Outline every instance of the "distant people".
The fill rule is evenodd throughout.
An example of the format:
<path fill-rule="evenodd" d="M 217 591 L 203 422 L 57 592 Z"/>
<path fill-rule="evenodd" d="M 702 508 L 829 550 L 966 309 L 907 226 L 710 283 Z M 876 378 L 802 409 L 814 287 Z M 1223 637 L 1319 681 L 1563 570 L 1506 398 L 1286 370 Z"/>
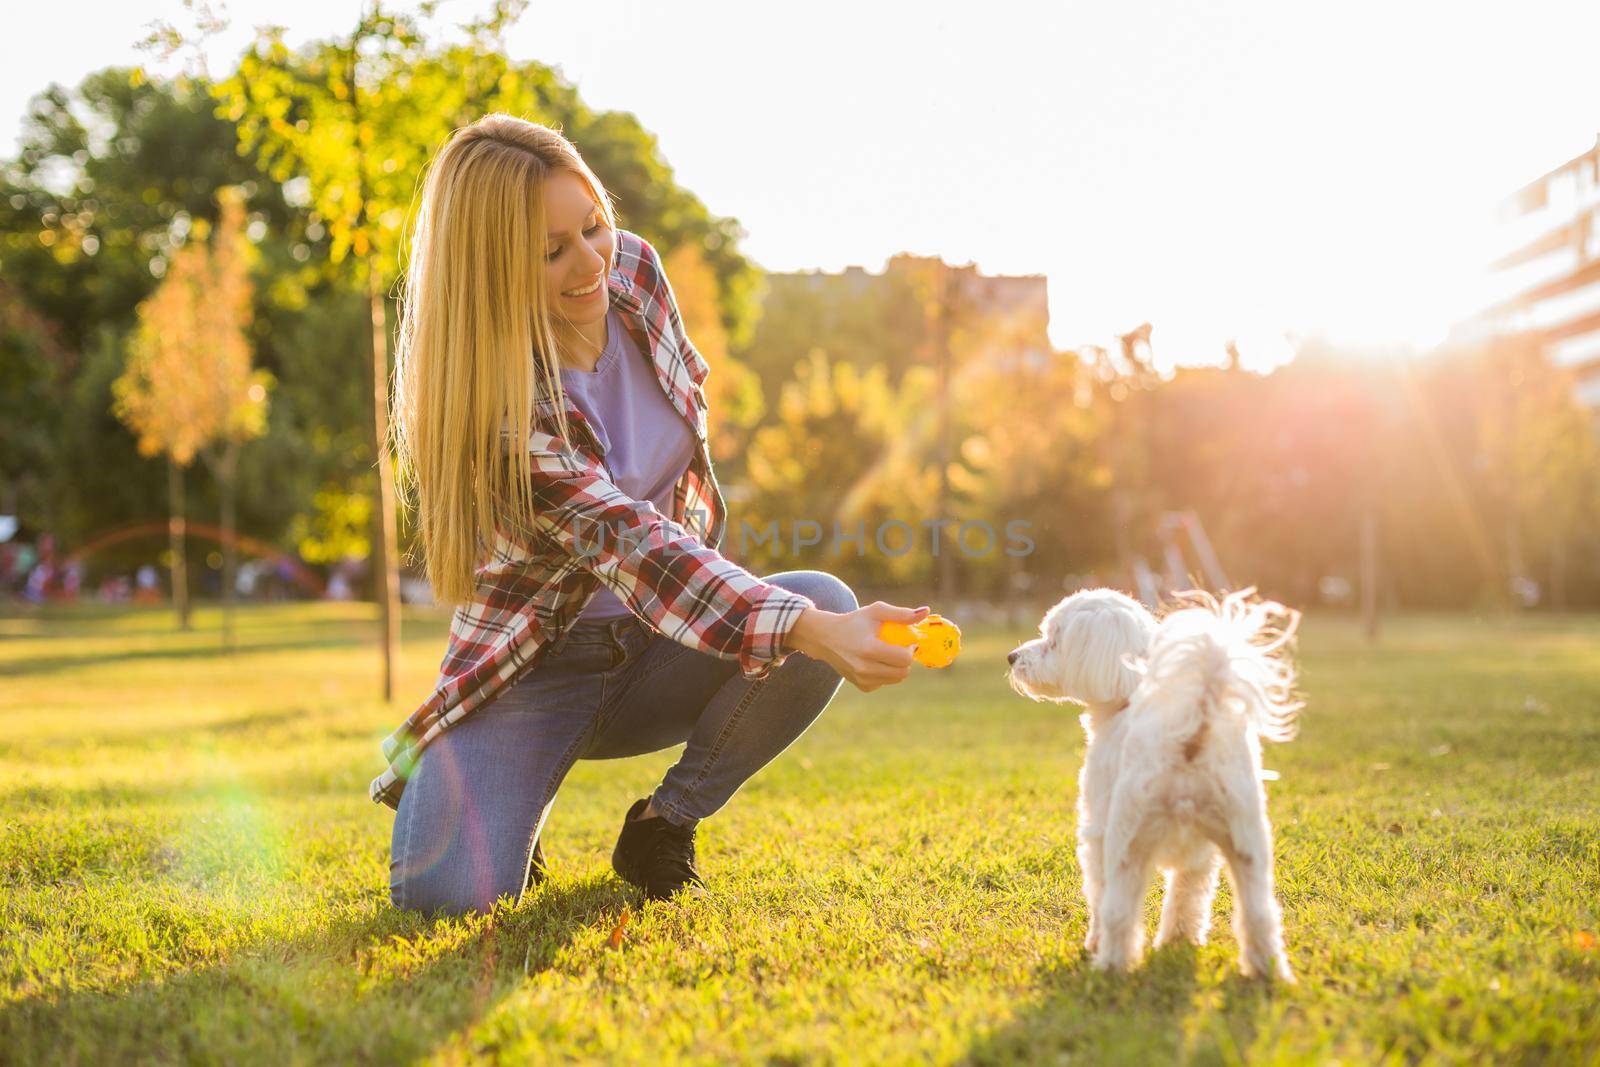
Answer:
<path fill-rule="evenodd" d="M 256 560 L 247 560 L 238 567 L 235 578 L 235 592 L 241 598 L 249 600 L 254 597 L 258 587 L 261 570 L 264 564 Z"/>
<path fill-rule="evenodd" d="M 131 600 L 132 584 L 128 575 L 124 574 L 108 576 L 102 580 L 96 594 L 96 599 L 103 603 L 123 603 Z"/>
<path fill-rule="evenodd" d="M 30 571 L 23 590 L 23 599 L 35 604 L 42 604 L 47 599 L 48 591 L 54 577 L 54 569 L 52 564 L 40 561 Z"/>
<path fill-rule="evenodd" d="M 23 594 L 25 599 L 33 603 L 43 603 L 49 597 L 52 587 L 57 579 L 57 569 L 55 559 L 55 544 L 53 536 L 49 534 L 42 534 L 36 543 L 37 561 L 29 571 Z"/>
<path fill-rule="evenodd" d="M 290 599 L 290 592 L 294 585 L 296 573 L 294 561 L 285 554 L 274 560 L 268 585 L 268 600 L 279 601 Z"/>
<path fill-rule="evenodd" d="M 61 577 L 61 586 L 59 592 L 59 599 L 68 602 L 76 602 L 80 595 L 84 571 L 84 564 L 80 561 L 75 559 L 70 561 L 62 568 Z"/>
<path fill-rule="evenodd" d="M 160 578 L 156 567 L 146 562 L 138 568 L 135 575 L 134 602 L 140 604 L 160 604 L 163 600 Z"/>
<path fill-rule="evenodd" d="M 347 559 L 335 565 L 330 574 L 324 597 L 329 600 L 346 601 L 354 599 L 355 595 L 354 579 L 359 575 L 359 565 L 357 561 Z"/>

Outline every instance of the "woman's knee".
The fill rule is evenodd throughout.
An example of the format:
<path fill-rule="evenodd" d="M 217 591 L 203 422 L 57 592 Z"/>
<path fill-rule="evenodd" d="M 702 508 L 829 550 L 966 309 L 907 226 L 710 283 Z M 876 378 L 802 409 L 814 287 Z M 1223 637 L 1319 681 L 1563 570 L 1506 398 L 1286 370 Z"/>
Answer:
<path fill-rule="evenodd" d="M 435 874 L 420 875 L 390 880 L 390 895 L 392 904 L 401 910 L 414 911 L 430 916 L 458 916 L 471 913 L 490 911 L 502 895 L 516 900 L 520 888 L 507 885 L 498 887 L 482 882 L 476 885 Z"/>
<path fill-rule="evenodd" d="M 848 585 L 836 576 L 823 571 L 808 570 L 787 572 L 768 577 L 767 581 L 784 589 L 807 597 L 820 609 L 831 612 L 844 613 L 856 610 L 859 606 L 857 598 Z"/>
<path fill-rule="evenodd" d="M 552 754 L 567 750 L 580 735 L 540 733 L 541 716 L 499 713 L 492 707 L 480 710 L 443 735 L 424 752 L 402 796 L 392 827 L 389 875 L 391 901 L 399 908 L 426 913 L 456 915 L 490 910 L 501 896 L 518 900 L 527 881 L 530 847 L 538 832 L 542 802 L 547 804 L 566 769 Z"/>
<path fill-rule="evenodd" d="M 511 848 L 491 848 L 493 826 L 464 823 L 459 810 L 448 811 L 441 821 L 439 811 L 409 809 L 406 802 L 413 799 L 409 789 L 396 818 L 389 873 L 390 899 L 397 908 L 433 915 L 454 915 L 489 911 L 502 895 L 517 900 L 526 881 L 527 865 L 526 852 L 520 866 Z"/>

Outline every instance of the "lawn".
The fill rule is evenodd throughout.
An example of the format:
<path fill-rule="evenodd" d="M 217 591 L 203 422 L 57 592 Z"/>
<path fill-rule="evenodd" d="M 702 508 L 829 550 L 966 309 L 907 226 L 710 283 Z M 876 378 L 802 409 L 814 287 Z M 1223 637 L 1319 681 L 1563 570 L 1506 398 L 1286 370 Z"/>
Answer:
<path fill-rule="evenodd" d="M 0 1062 L 525 1062 L 531 1059 L 814 1062 L 1600 1062 L 1600 619 L 1400 619 L 1371 650 L 1345 619 L 1310 619 L 1302 647 L 1307 708 L 1299 741 L 1267 750 L 1289 950 L 1301 984 L 1273 989 L 1237 978 L 1225 920 L 1208 948 L 1166 950 L 1128 979 L 1094 974 L 1083 961 L 1072 810 L 1082 739 L 1074 714 L 1015 698 L 1002 679 L 1003 653 L 1022 632 L 978 631 L 957 666 L 869 696 L 847 688 L 814 728 L 701 831 L 712 900 L 642 907 L 608 867 L 622 810 L 654 783 L 673 755 L 580 764 L 563 789 L 545 836 L 554 879 L 516 908 L 459 921 L 396 912 L 386 898 L 390 812 L 366 799 L 380 739 L 404 713 L 373 700 L 378 667 L 362 605 L 295 605 L 246 610 L 236 655 L 218 655 L 214 613 L 200 612 L 201 632 L 177 634 L 165 613 L 81 610 L 0 614 Z M 407 618 L 402 705 L 425 694 L 443 644 L 443 619 Z"/>

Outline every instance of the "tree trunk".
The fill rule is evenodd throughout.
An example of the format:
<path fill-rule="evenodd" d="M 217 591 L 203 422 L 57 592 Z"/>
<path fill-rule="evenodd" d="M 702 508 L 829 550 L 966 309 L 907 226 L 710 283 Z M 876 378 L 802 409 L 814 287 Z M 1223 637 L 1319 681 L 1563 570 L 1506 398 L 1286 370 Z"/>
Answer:
<path fill-rule="evenodd" d="M 1513 497 L 1506 520 L 1506 550 L 1508 578 L 1502 586 L 1502 596 L 1508 600 L 1511 610 L 1518 610 L 1530 606 L 1523 602 L 1526 571 L 1522 542 L 1520 516 Z"/>
<path fill-rule="evenodd" d="M 1549 567 L 1549 605 L 1552 610 L 1560 612 L 1567 610 L 1567 531 L 1563 522 L 1557 535 L 1552 541 Z"/>
<path fill-rule="evenodd" d="M 941 527 L 952 511 L 949 471 L 953 459 L 950 392 L 952 372 L 951 336 L 953 309 L 951 305 L 959 278 L 952 268 L 941 259 L 937 261 L 938 281 L 938 320 L 936 337 L 938 428 L 937 452 L 939 464 L 939 476 L 935 517 Z M 959 524 L 955 524 L 951 539 L 941 541 L 936 562 L 936 589 L 938 598 L 948 604 L 955 595 L 955 554 L 959 546 Z"/>
<path fill-rule="evenodd" d="M 371 328 L 371 358 L 369 364 L 373 397 L 373 449 L 378 483 L 373 532 L 373 579 L 380 612 L 383 701 L 392 702 L 397 686 L 400 615 L 394 479 L 387 450 L 388 428 L 387 386 L 388 382 L 387 334 L 380 258 L 365 230 L 370 223 L 370 185 L 363 133 L 365 120 L 357 76 L 362 39 L 367 31 L 365 17 L 351 38 L 347 85 L 355 142 L 359 205 L 356 218 L 357 254 L 364 257 Z M 376 19 L 380 9 L 375 0 L 371 16 Z"/>
<path fill-rule="evenodd" d="M 1379 595 L 1379 564 L 1378 519 L 1376 514 L 1369 510 L 1362 518 L 1360 528 L 1360 600 L 1364 634 L 1369 643 L 1376 643 L 1380 635 Z"/>
<path fill-rule="evenodd" d="M 179 627 L 186 631 L 192 628 L 190 603 L 187 581 L 185 537 L 184 494 L 182 469 L 177 463 L 169 459 L 169 549 L 172 559 L 170 571 L 173 603 L 177 610 Z"/>
<path fill-rule="evenodd" d="M 224 562 L 222 576 L 223 623 L 222 627 L 224 648 L 231 651 L 235 646 L 235 620 L 237 557 L 236 534 L 236 475 L 240 443 L 230 440 L 223 450 L 216 469 L 219 476 L 220 488 Z"/>
<path fill-rule="evenodd" d="M 371 328 L 374 429 L 373 448 L 377 468 L 378 494 L 374 526 L 374 573 L 376 593 L 380 608 L 382 659 L 382 693 L 384 702 L 393 700 L 397 685 L 400 614 L 394 477 L 387 448 L 388 432 L 388 411 L 387 396 L 388 374 L 384 294 L 379 282 L 378 264 L 369 261 L 367 274 Z"/>

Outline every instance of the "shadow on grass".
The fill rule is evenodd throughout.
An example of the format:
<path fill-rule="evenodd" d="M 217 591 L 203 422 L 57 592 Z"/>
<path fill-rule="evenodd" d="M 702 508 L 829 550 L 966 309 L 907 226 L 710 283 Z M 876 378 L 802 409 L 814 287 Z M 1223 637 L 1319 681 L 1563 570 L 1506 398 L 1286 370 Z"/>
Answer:
<path fill-rule="evenodd" d="M 1240 1063 L 1254 1040 L 1258 1018 L 1276 993 L 1272 986 L 1231 974 L 1218 985 L 1204 986 L 1198 977 L 1203 962 L 1194 946 L 1174 945 L 1148 955 L 1143 966 L 1127 976 L 1096 972 L 1082 955 L 1059 962 L 1039 973 L 1039 998 L 1016 1019 L 983 1037 L 966 1051 L 960 1062 L 974 1064 L 1023 1064 L 1077 1062 L 1098 1064 L 1197 1063 Z"/>
<path fill-rule="evenodd" d="M 131 807 L 152 808 L 194 808 L 240 787 L 240 779 L 219 768 L 198 776 L 188 776 L 155 782 L 114 781 L 77 785 L 0 783 L 0 807 L 78 813 L 88 810 L 115 811 Z M 342 803 L 356 798 L 365 799 L 369 774 L 363 771 L 352 775 L 331 771 L 310 777 L 305 770 L 295 768 L 250 776 L 245 790 L 252 798 L 276 801 Z M 342 732 L 336 739 L 347 740 L 354 732 Z"/>
<path fill-rule="evenodd" d="M 213 644 L 199 644 L 188 647 L 163 647 L 130 649 L 110 652 L 92 649 L 79 653 L 10 660 L 2 671 L 6 676 L 21 677 L 48 674 L 116 663 L 124 664 L 160 661 L 214 660 L 265 653 L 342 649 L 373 644 L 371 637 L 349 626 L 342 626 L 312 627 L 312 633 L 295 639 L 257 642 L 241 640 L 237 647 L 230 651 Z"/>
<path fill-rule="evenodd" d="M 386 907 L 365 918 L 324 924 L 298 938 L 256 943 L 236 950 L 226 961 L 148 976 L 109 990 L 42 992 L 0 1006 L 0 1061 L 20 1063 L 97 1062 L 412 1062 L 450 1044 L 532 975 L 556 965 L 562 950 L 588 927 L 608 929 L 633 894 L 609 875 L 578 882 L 547 885 L 517 906 L 462 920 L 435 919 Z"/>

